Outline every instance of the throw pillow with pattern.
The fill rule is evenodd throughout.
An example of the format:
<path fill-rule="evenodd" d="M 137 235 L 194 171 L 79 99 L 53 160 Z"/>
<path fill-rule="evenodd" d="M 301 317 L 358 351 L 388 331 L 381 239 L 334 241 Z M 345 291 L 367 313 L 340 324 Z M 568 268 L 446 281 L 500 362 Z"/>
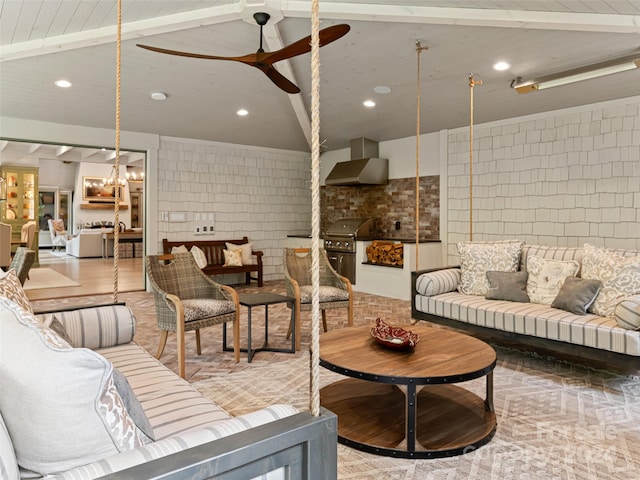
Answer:
<path fill-rule="evenodd" d="M 551 305 L 558 294 L 566 278 L 575 276 L 581 267 L 578 262 L 574 260 L 570 260 L 566 261 L 545 259 L 536 255 L 530 255 L 527 260 L 527 270 L 529 274 L 527 282 L 527 293 L 532 303 Z"/>
<path fill-rule="evenodd" d="M 457 290 L 464 294 L 485 296 L 489 289 L 489 283 L 485 274 L 489 271 L 516 272 L 518 268 L 523 242 L 516 240 L 508 241 L 480 242 L 460 242 L 457 246 L 460 255 L 461 279 Z"/>
<path fill-rule="evenodd" d="M 223 250 L 225 261 L 223 266 L 227 267 L 236 266 L 242 266 L 242 258 L 240 250 Z"/>

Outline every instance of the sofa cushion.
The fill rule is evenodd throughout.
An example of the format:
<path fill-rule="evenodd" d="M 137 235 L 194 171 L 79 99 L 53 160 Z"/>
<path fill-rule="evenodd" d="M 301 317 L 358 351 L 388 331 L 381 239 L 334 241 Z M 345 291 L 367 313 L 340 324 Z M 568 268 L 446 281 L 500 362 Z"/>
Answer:
<path fill-rule="evenodd" d="M 528 272 L 524 271 L 514 272 L 495 272 L 491 271 L 486 273 L 489 284 L 489 288 L 485 298 L 490 299 L 529 303 L 529 297 L 527 294 L 527 284 Z"/>
<path fill-rule="evenodd" d="M 243 266 L 242 259 L 242 255 L 240 250 L 227 250 L 223 250 L 224 256 L 224 261 L 225 259 L 224 266 L 226 267 L 239 266 Z"/>
<path fill-rule="evenodd" d="M 230 414 L 197 391 L 188 383 L 159 362 L 143 348 L 133 342 L 123 345 L 119 345 L 98 350 L 98 353 L 110 361 L 126 378 L 141 405 L 153 429 L 156 440 L 167 438 L 222 420 L 231 418 Z"/>
<path fill-rule="evenodd" d="M 486 276 L 486 271 L 494 271 L 513 272 L 517 271 L 523 242 L 516 240 L 510 241 L 476 242 L 461 242 L 456 245 L 460 254 L 461 278 L 458 289 L 462 293 L 472 295 L 486 295 L 489 285 Z"/>
<path fill-rule="evenodd" d="M 448 268 L 444 269 L 425 273 L 419 276 L 416 282 L 416 292 L 422 295 L 430 296 L 457 290 L 461 275 L 461 270 L 458 268 Z"/>
<path fill-rule="evenodd" d="M 239 250 L 241 253 L 241 260 L 243 265 L 252 265 L 257 263 L 257 262 L 252 253 L 253 243 L 237 244 L 225 242 L 225 246 L 227 250 Z"/>
<path fill-rule="evenodd" d="M 228 300 L 221 300 L 202 298 L 200 299 L 187 299 L 182 301 L 184 309 L 185 322 L 231 313 L 235 311 L 235 303 Z"/>
<path fill-rule="evenodd" d="M 525 244 L 522 249 L 519 270 L 527 270 L 527 261 L 529 257 L 534 255 L 545 259 L 554 260 L 560 260 L 565 261 L 574 260 L 581 264 L 583 253 L 583 249 L 580 247 L 563 247 L 540 245 L 529 245 Z"/>
<path fill-rule="evenodd" d="M 15 269 L 11 269 L 4 273 L 5 272 L 0 273 L 0 294 L 19 305 L 24 309 L 32 313 L 33 311 L 19 278 Z"/>
<path fill-rule="evenodd" d="M 414 300 L 416 309 L 421 312 L 484 327 L 596 348 L 640 357 L 640 336 L 638 332 L 619 327 L 614 319 L 602 317 L 591 314 L 579 315 L 540 304 L 511 302 L 488 300 L 482 297 L 452 292 L 429 297 L 417 295 Z"/>
<path fill-rule="evenodd" d="M 319 286 L 319 302 L 321 303 L 325 302 L 348 301 L 349 299 L 349 295 L 348 291 L 337 287 L 329 286 Z M 309 284 L 304 286 L 300 286 L 300 303 L 311 303 L 312 299 L 312 291 L 313 287 Z"/>
<path fill-rule="evenodd" d="M 631 250 L 624 251 L 611 249 L 585 244 L 584 251 L 582 274 L 582 278 L 600 280 L 603 286 L 590 310 L 597 315 L 613 318 L 616 305 L 625 297 L 640 293 L 640 252 Z"/>
<path fill-rule="evenodd" d="M 0 337 L 0 392 L 0 407 L 13 443 L 19 467 L 44 475 L 64 471 L 143 445 L 144 440 L 127 411 L 114 385 L 111 363 L 91 350 L 72 348 L 31 314 L 4 298 L 0 298 L 0 323 L 2 330 Z"/>
<path fill-rule="evenodd" d="M 551 260 L 533 255 L 528 257 L 527 264 L 528 277 L 527 284 L 527 293 L 532 303 L 538 303 L 546 305 L 550 305 L 557 296 L 563 283 L 567 277 L 574 276 L 578 273 L 580 266 L 578 262 L 574 260 Z"/>
<path fill-rule="evenodd" d="M 618 303 L 614 311 L 614 319 L 616 320 L 617 324 L 624 328 L 632 330 L 640 330 L 640 295 L 635 295 L 633 296 L 627 297 Z"/>
<path fill-rule="evenodd" d="M 565 310 L 578 315 L 585 315 L 597 296 L 603 284 L 598 280 L 582 279 L 574 277 L 567 277 L 564 282 L 558 294 L 552 303 L 551 307 Z"/>

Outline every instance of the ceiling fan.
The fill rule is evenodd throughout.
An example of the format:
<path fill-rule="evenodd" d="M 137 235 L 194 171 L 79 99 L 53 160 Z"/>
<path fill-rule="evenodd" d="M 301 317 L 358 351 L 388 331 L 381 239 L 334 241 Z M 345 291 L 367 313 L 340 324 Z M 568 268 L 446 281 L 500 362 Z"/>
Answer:
<path fill-rule="evenodd" d="M 136 45 L 147 50 L 168 54 L 196 58 L 218 60 L 225 60 L 239 62 L 259 69 L 277 86 L 288 93 L 295 94 L 300 92 L 299 88 L 275 69 L 273 64 L 279 61 L 291 58 L 309 52 L 311 48 L 311 35 L 273 52 L 264 52 L 263 47 L 263 27 L 268 22 L 270 14 L 262 12 L 257 12 L 253 16 L 260 28 L 260 46 L 256 53 L 235 57 L 207 55 L 171 50 L 138 44 Z M 320 30 L 319 35 L 320 47 L 328 44 L 342 37 L 350 30 L 350 26 L 346 24 L 339 24 Z"/>

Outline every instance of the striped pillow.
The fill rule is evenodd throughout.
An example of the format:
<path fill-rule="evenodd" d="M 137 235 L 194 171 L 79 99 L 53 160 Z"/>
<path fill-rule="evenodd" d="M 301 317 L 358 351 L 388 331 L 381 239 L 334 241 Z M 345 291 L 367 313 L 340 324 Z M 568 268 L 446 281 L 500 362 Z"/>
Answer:
<path fill-rule="evenodd" d="M 619 326 L 632 330 L 640 330 L 640 295 L 632 295 L 634 296 L 627 297 L 617 304 L 614 311 L 614 317 Z"/>
<path fill-rule="evenodd" d="M 419 276 L 416 282 L 416 290 L 418 294 L 425 296 L 432 296 L 441 294 L 451 292 L 456 290 L 461 276 L 461 270 L 458 268 L 450 268 L 423 274 Z"/>

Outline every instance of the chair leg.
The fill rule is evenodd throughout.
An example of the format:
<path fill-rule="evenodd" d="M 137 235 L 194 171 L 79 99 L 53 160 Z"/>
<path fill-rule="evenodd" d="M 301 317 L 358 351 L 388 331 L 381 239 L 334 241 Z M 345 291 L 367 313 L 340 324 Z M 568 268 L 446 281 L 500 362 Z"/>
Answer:
<path fill-rule="evenodd" d="M 348 326 L 353 326 L 353 299 L 351 298 L 349 299 L 348 316 Z"/>
<path fill-rule="evenodd" d="M 168 336 L 168 331 L 164 330 L 162 330 L 159 344 L 156 356 L 156 359 L 160 359 L 164 350 Z"/>
<path fill-rule="evenodd" d="M 198 329 L 195 330 L 196 340 L 196 344 L 197 354 L 200 355 L 201 355 L 201 347 L 200 334 L 200 330 Z"/>
<path fill-rule="evenodd" d="M 301 347 L 301 314 L 300 303 L 298 300 L 295 305 L 296 310 L 295 313 L 295 351 L 299 351 Z"/>
<path fill-rule="evenodd" d="M 324 332 L 328 332 L 327 327 L 326 310 L 323 309 L 321 312 L 322 314 L 322 318 L 323 328 Z"/>

